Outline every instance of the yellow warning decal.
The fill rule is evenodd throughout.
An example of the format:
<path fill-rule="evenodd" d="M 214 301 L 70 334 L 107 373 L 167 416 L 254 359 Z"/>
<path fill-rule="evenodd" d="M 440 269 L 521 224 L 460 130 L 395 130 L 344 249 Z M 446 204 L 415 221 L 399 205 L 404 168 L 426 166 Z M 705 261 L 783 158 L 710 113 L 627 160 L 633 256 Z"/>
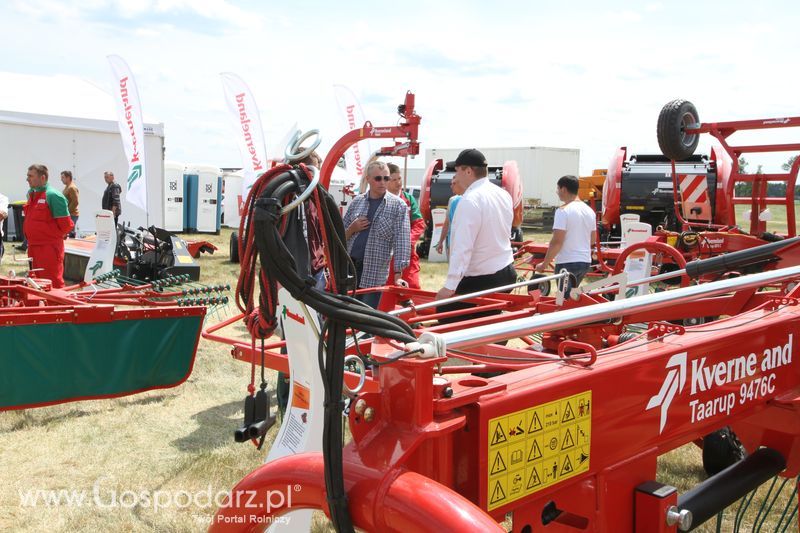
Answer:
<path fill-rule="evenodd" d="M 490 471 L 490 475 L 496 475 L 507 471 L 507 461 L 506 449 L 494 451 L 494 457 L 492 461 L 492 465 Z M 506 459 L 504 459 L 504 455 L 506 455 Z"/>
<path fill-rule="evenodd" d="M 487 488 L 487 507 L 490 511 L 531 494 L 537 491 L 589 470 L 590 462 L 592 394 L 590 390 L 582 393 L 514 412 L 489 420 L 488 429 Z"/>
<path fill-rule="evenodd" d="M 490 439 L 489 446 L 491 447 L 507 443 L 508 439 L 504 430 L 505 422 L 505 418 L 501 419 L 494 419 L 493 423 L 490 426 Z"/>
<path fill-rule="evenodd" d="M 505 476 L 501 478 L 497 478 L 492 486 L 490 496 L 490 505 L 499 506 L 507 500 L 507 489 Z"/>

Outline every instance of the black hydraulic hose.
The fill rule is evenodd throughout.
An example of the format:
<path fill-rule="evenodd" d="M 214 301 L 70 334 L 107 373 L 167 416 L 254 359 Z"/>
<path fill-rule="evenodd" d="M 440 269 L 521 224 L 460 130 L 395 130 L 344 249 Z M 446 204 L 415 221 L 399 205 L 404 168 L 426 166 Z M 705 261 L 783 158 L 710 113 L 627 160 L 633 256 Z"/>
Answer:
<path fill-rule="evenodd" d="M 347 493 L 344 486 L 343 455 L 342 400 L 344 369 L 344 359 L 339 355 L 344 353 L 345 343 L 345 330 L 343 325 L 336 323 L 332 324 L 326 320 L 321 330 L 327 334 L 328 344 L 320 343 L 318 350 L 321 371 L 325 388 L 324 408 L 323 453 L 325 464 L 325 479 L 327 498 L 331 519 L 337 531 L 354 531 L 348 508 Z"/>
<path fill-rule="evenodd" d="M 369 307 L 345 293 L 356 287 L 353 282 L 355 269 L 344 245 L 345 229 L 336 203 L 322 186 L 313 192 L 319 195 L 317 221 L 324 226 L 329 265 L 339 295 L 317 289 L 310 277 L 304 278 L 299 274 L 295 258 L 287 246 L 280 232 L 283 203 L 309 184 L 301 168 L 280 173 L 264 185 L 258 198 L 251 205 L 248 215 L 252 224 L 252 236 L 247 231 L 245 238 L 255 243 L 262 268 L 262 274 L 259 278 L 263 295 L 267 290 L 272 297 L 267 301 L 276 302 L 277 282 L 289 291 L 293 298 L 311 307 L 325 317 L 321 330 L 318 352 L 320 370 L 325 388 L 324 410 L 323 449 L 326 489 L 331 519 L 337 531 L 353 532 L 344 483 L 343 458 L 342 399 L 344 376 L 344 358 L 347 327 L 403 342 L 412 342 L 416 339 L 410 326 L 400 319 Z M 273 316 L 275 309 L 266 309 L 264 315 Z"/>
<path fill-rule="evenodd" d="M 261 260 L 269 273 L 299 301 L 305 303 L 324 315 L 367 333 L 382 336 L 403 342 L 412 342 L 416 339 L 410 326 L 401 319 L 365 306 L 345 295 L 334 295 L 315 288 L 310 280 L 303 280 L 297 274 L 294 259 L 281 240 L 276 227 L 280 205 L 275 199 L 261 199 L 257 202 L 259 206 L 254 215 L 254 223 L 256 227 L 256 242 Z"/>
<path fill-rule="evenodd" d="M 345 230 L 342 218 L 339 214 L 338 206 L 332 196 L 322 189 L 320 194 L 322 201 L 320 207 L 322 211 L 323 221 L 326 228 L 331 228 L 327 233 L 327 246 L 331 254 L 337 287 L 347 288 L 351 284 L 354 291 L 357 284 L 355 278 L 356 269 L 349 256 L 345 242 Z M 334 218 L 331 213 L 337 213 Z M 344 288 L 339 292 L 345 292 Z M 354 282 L 348 285 L 350 281 Z"/>
<path fill-rule="evenodd" d="M 256 202 L 248 202 L 248 210 L 242 225 L 243 229 L 242 233 L 239 237 L 240 241 L 244 243 L 253 242 L 253 236 L 250 232 L 254 231 L 250 222 L 253 221 L 254 214 L 256 207 Z M 271 194 L 277 187 L 286 182 L 295 179 L 288 171 L 284 171 L 271 179 L 263 188 L 261 196 L 267 195 L 271 196 Z M 251 278 L 246 278 L 244 283 L 240 284 L 239 299 L 246 303 L 249 296 L 252 280 Z M 252 265 L 245 264 L 245 258 L 242 258 L 242 271 L 244 271 Z M 262 282 L 261 289 L 266 290 Z"/>
<path fill-rule="evenodd" d="M 739 269 L 745 266 L 777 261 L 776 252 L 784 248 L 800 243 L 800 237 L 796 237 L 774 242 L 751 248 L 725 254 L 715 257 L 699 260 L 695 260 L 687 263 L 685 269 L 688 276 L 694 279 L 705 274 L 720 273 Z"/>

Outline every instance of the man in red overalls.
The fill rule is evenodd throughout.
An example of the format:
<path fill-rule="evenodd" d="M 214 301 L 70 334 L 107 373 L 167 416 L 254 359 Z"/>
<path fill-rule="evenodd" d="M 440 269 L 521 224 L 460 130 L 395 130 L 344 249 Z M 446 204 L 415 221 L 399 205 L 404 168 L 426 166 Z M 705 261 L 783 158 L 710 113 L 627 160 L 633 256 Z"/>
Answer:
<path fill-rule="evenodd" d="M 74 225 L 69 215 L 68 204 L 64 195 L 48 183 L 48 169 L 45 165 L 35 164 L 28 167 L 27 180 L 30 187 L 24 211 L 25 217 L 24 232 L 28 242 L 28 255 L 32 260 L 31 270 L 42 269 L 35 273 L 36 277 L 52 280 L 53 288 L 60 288 L 64 286 L 63 274 L 64 258 L 64 238 L 73 229 Z"/>
<path fill-rule="evenodd" d="M 416 243 L 425 230 L 426 224 L 422 216 L 417 202 L 412 195 L 402 190 L 402 177 L 400 167 L 390 162 L 388 166 L 391 179 L 387 183 L 387 190 L 404 200 L 410 210 L 410 230 L 411 252 L 409 266 L 404 269 L 400 277 L 408 283 L 409 288 L 420 289 L 419 275 L 420 269 L 419 256 L 416 251 Z M 396 295 L 385 292 L 382 297 L 378 309 L 384 311 L 391 311 L 395 306 Z M 393 280 L 393 265 L 390 261 L 390 268 L 388 280 Z"/>

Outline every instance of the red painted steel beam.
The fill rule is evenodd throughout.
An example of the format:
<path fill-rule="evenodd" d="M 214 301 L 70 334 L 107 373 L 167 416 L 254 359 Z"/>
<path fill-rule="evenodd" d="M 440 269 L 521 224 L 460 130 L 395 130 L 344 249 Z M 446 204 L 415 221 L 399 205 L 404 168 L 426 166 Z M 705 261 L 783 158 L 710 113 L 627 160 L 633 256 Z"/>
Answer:
<path fill-rule="evenodd" d="M 364 530 L 408 533 L 426 531 L 466 531 L 497 532 L 505 531 L 494 519 L 461 495 L 421 474 L 401 470 L 385 472 L 360 465 L 345 464 L 345 485 L 349 498 L 349 510 L 354 526 Z M 217 512 L 209 529 L 209 533 L 245 533 L 260 531 L 275 518 L 297 509 L 317 509 L 328 513 L 325 485 L 324 461 L 321 453 L 305 453 L 278 459 L 262 466 L 244 478 L 233 490 L 227 504 Z"/>
<path fill-rule="evenodd" d="M 421 118 L 415 111 L 415 96 L 409 90 L 406 94 L 403 113 L 404 121 L 398 125 L 385 127 L 374 127 L 371 122 L 367 121 L 362 128 L 350 131 L 337 141 L 329 151 L 320 171 L 320 184 L 327 189 L 329 185 L 333 170 L 348 148 L 362 140 L 370 138 L 385 138 L 390 139 L 401 138 L 406 140 L 402 142 L 398 142 L 394 146 L 381 149 L 382 155 L 394 155 L 398 156 L 415 155 L 419 154 L 418 129 Z"/>
<path fill-rule="evenodd" d="M 800 126 L 800 117 L 788 117 L 784 118 L 758 119 L 752 120 L 706 123 L 701 124 L 695 128 L 686 128 L 686 133 L 692 134 L 711 133 L 715 130 L 719 132 L 724 132 L 740 130 L 751 130 L 780 128 Z"/>

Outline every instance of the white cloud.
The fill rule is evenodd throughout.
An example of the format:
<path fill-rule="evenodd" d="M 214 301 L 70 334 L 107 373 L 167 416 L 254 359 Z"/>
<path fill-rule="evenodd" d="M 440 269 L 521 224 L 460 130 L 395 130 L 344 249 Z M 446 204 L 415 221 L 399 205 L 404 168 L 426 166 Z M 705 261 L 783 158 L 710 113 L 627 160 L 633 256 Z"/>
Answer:
<path fill-rule="evenodd" d="M 409 88 L 417 94 L 418 111 L 424 117 L 419 135 L 424 147 L 480 145 L 561 146 L 580 148 L 582 172 L 606 165 L 616 147 L 627 144 L 633 153 L 655 150 L 655 120 L 662 105 L 677 96 L 695 101 L 703 120 L 727 120 L 798 114 L 794 92 L 800 77 L 790 66 L 798 43 L 791 23 L 756 11 L 698 12 L 693 16 L 702 22 L 703 40 L 687 29 L 684 12 L 694 3 L 678 2 L 665 10 L 657 1 L 635 11 L 609 12 L 589 4 L 576 16 L 563 7 L 547 13 L 519 4 L 510 12 L 506 6 L 465 8 L 455 20 L 451 4 L 431 7 L 422 23 L 418 16 L 400 15 L 391 20 L 365 9 L 318 6 L 251 8 L 220 0 L 147 0 L 123 13 L 124 17 L 148 21 L 125 33 L 99 15 L 105 10 L 122 17 L 123 2 L 98 0 L 68 3 L 33 0 L 14 3 L 10 15 L 0 6 L 0 30 L 7 42 L 0 70 L 73 74 L 107 87 L 109 74 L 105 56 L 113 52 L 125 58 L 135 72 L 146 114 L 166 123 L 168 158 L 211 161 L 222 166 L 235 164 L 239 157 L 225 113 L 218 72 L 234 71 L 247 81 L 259 102 L 269 148 L 296 121 L 302 129 L 320 128 L 327 148 L 343 131 L 333 100 L 331 85 L 344 82 L 365 98 L 365 113 L 377 126 L 396 123 L 395 109 Z M 221 32 L 201 31 L 178 24 L 181 13 L 206 22 Z M 263 32 L 240 28 L 238 24 L 264 24 Z M 769 32 L 770 40 L 748 32 L 753 28 Z M 31 16 L 41 31 L 31 36 Z"/>

